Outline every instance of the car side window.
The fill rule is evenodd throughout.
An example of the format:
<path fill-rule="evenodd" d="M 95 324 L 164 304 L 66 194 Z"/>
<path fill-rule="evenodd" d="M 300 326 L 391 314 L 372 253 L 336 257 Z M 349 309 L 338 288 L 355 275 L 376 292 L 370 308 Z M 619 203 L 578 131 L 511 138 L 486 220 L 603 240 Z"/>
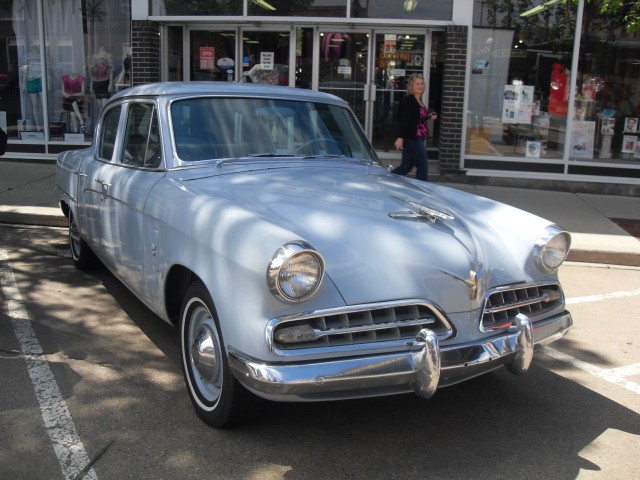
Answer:
<path fill-rule="evenodd" d="M 121 107 L 117 107 L 106 112 L 103 118 L 98 153 L 99 158 L 111 161 L 113 157 L 114 150 L 120 116 Z"/>
<path fill-rule="evenodd" d="M 161 162 L 162 156 L 157 110 L 154 104 L 150 103 L 134 103 L 129 105 L 121 163 L 138 167 L 149 168 L 158 168 Z"/>

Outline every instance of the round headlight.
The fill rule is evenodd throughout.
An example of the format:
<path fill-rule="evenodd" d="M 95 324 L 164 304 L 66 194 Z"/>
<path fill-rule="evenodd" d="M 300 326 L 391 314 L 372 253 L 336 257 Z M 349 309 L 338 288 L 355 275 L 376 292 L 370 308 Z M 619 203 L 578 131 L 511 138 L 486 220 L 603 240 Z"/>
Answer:
<path fill-rule="evenodd" d="M 267 280 L 268 286 L 273 295 L 282 300 L 293 302 L 301 302 L 314 294 L 320 285 L 324 274 L 324 263 L 322 257 L 306 242 L 299 241 L 285 244 L 276 251 L 267 269 Z"/>
<path fill-rule="evenodd" d="M 566 258 L 569 251 L 571 240 L 569 233 L 555 226 L 548 228 L 544 235 L 541 236 L 536 243 L 534 253 L 536 262 L 543 271 L 554 271 L 563 263 Z"/>

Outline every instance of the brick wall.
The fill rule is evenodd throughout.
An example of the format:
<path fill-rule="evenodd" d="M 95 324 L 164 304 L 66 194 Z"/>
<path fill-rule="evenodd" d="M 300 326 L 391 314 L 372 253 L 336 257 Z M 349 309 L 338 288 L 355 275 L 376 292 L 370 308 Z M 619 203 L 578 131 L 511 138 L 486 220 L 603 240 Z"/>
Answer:
<path fill-rule="evenodd" d="M 159 23 L 142 20 L 133 20 L 132 25 L 132 85 L 137 85 L 160 81 L 160 48 Z"/>
<path fill-rule="evenodd" d="M 460 160 L 462 153 L 462 129 L 464 114 L 464 101 L 466 70 L 468 26 L 448 26 L 446 33 L 447 37 L 445 51 L 444 73 L 441 110 L 439 114 L 440 126 L 439 161 L 440 173 L 454 173 L 459 171 Z"/>

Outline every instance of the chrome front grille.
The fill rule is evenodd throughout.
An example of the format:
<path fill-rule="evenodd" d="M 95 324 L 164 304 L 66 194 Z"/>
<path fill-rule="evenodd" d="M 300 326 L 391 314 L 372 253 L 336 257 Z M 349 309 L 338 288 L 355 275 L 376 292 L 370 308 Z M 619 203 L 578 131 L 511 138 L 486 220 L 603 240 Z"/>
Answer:
<path fill-rule="evenodd" d="M 434 331 L 441 339 L 448 338 L 452 333 L 452 329 L 441 313 L 432 305 L 419 303 L 403 304 L 392 304 L 361 306 L 356 310 L 344 308 L 290 318 L 273 320 L 270 324 L 268 335 L 273 350 L 285 351 L 326 347 L 346 347 L 365 344 L 373 344 L 382 342 L 414 340 L 421 329 L 426 328 Z"/>
<path fill-rule="evenodd" d="M 518 287 L 501 287 L 489 292 L 486 299 L 481 324 L 481 331 L 493 331 L 511 327 L 517 314 L 523 314 L 529 317 L 533 323 L 543 319 L 548 315 L 564 307 L 564 297 L 560 284 L 544 284 Z"/>

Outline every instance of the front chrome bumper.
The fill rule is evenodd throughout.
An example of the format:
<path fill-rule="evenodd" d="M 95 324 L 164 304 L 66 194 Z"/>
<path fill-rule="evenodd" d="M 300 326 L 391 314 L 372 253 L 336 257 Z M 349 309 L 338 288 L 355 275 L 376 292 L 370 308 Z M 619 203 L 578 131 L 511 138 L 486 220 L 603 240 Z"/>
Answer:
<path fill-rule="evenodd" d="M 268 364 L 246 359 L 234 354 L 229 355 L 230 366 L 236 378 L 251 391 L 264 398 L 283 401 L 310 401 L 343 399 L 413 392 L 425 398 L 431 397 L 438 388 L 454 384 L 500 367 L 504 365 L 515 374 L 522 374 L 527 371 L 532 360 L 534 348 L 544 346 L 564 336 L 573 324 L 570 312 L 566 310 L 563 314 L 532 324 L 529 318 L 519 314 L 515 323 L 503 334 L 471 343 L 440 347 L 437 336 L 428 329 L 422 329 L 408 352 L 292 364 Z"/>

